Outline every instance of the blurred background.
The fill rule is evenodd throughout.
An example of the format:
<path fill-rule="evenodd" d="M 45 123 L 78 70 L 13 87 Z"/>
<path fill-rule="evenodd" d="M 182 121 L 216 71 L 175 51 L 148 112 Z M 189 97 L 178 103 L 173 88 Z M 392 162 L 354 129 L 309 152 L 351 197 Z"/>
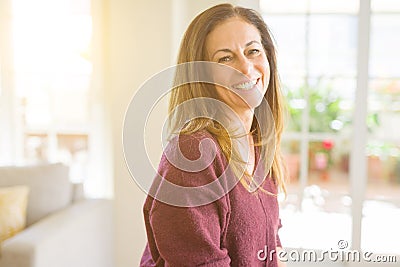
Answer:
<path fill-rule="evenodd" d="M 322 249 L 336 248 L 338 240 L 346 240 L 355 249 L 384 254 L 400 254 L 400 137 L 398 129 L 400 122 L 400 0 L 252 0 L 228 2 L 257 9 L 263 16 L 274 36 L 278 53 L 278 66 L 288 109 L 288 120 L 282 146 L 290 172 L 287 197 L 280 196 L 282 222 L 284 226 L 280 232 L 283 246 L 293 248 Z M 180 40 L 185 29 L 196 14 L 211 6 L 225 1 L 165 0 L 146 1 L 110 0 L 0 0 L 0 165 L 15 165 L 45 162 L 63 162 L 71 167 L 70 175 L 73 182 L 83 182 L 87 197 L 104 197 L 115 199 L 115 236 L 116 266 L 137 266 L 146 241 L 142 210 L 145 193 L 141 191 L 130 176 L 124 161 L 121 137 L 124 113 L 135 91 L 149 77 L 165 68 L 174 64 Z M 147 138 L 155 141 L 149 153 L 153 162 L 157 162 L 161 153 L 161 132 L 149 132 Z M 162 117 L 154 119 L 162 123 Z"/>

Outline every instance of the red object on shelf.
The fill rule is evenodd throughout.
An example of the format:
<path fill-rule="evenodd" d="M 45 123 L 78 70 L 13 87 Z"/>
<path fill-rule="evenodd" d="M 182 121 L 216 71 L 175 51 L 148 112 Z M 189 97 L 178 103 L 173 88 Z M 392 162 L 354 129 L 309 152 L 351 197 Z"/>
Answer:
<path fill-rule="evenodd" d="M 329 150 L 331 150 L 334 146 L 334 145 L 333 141 L 329 140 L 324 140 L 322 143 L 324 149 Z"/>

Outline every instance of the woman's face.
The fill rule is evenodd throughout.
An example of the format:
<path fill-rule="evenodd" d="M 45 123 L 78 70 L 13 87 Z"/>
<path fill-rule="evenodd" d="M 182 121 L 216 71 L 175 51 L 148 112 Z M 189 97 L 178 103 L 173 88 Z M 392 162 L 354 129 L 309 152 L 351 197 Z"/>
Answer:
<path fill-rule="evenodd" d="M 232 108 L 238 115 L 251 109 L 252 110 L 260 104 L 267 89 L 270 77 L 270 72 L 269 63 L 261 42 L 261 37 L 257 28 L 240 18 L 234 17 L 226 20 L 217 26 L 207 37 L 205 46 L 209 61 L 215 62 L 226 65 L 235 69 L 240 72 L 233 71 L 228 68 L 224 68 L 218 71 L 214 71 L 214 79 L 217 83 L 227 86 L 229 89 L 222 86 L 216 86 L 217 91 L 219 98 Z"/>

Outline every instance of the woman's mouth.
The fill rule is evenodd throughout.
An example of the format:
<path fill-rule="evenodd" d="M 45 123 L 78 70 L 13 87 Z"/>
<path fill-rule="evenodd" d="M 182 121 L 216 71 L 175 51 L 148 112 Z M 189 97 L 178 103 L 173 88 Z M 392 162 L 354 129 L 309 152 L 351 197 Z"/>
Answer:
<path fill-rule="evenodd" d="M 245 91 L 253 89 L 256 85 L 260 79 L 261 78 L 259 78 L 245 82 L 240 83 L 232 85 L 231 88 L 238 90 L 243 90 Z"/>

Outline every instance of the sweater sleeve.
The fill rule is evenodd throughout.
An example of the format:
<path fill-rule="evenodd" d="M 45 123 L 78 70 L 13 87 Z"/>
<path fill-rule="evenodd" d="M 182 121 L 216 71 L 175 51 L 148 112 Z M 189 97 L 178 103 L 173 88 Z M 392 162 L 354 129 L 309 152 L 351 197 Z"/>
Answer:
<path fill-rule="evenodd" d="M 279 219 L 278 232 L 277 230 L 276 237 L 276 246 L 278 247 L 282 247 L 281 241 L 279 235 L 279 230 L 282 226 L 281 219 Z"/>
<path fill-rule="evenodd" d="M 229 205 L 225 195 L 209 204 L 193 207 L 181 207 L 164 203 L 156 199 L 153 201 L 149 214 L 149 222 L 153 238 L 159 255 L 164 262 L 165 266 L 229 266 L 230 260 L 227 250 L 221 246 L 221 242 L 224 237 L 226 230 L 229 213 Z M 160 164 L 159 172 L 163 178 L 171 182 L 180 186 L 191 187 L 198 187 L 209 183 L 218 178 L 217 161 L 219 156 L 217 152 L 216 158 L 211 164 L 202 170 L 192 172 L 180 169 L 163 157 Z M 180 142 L 180 149 L 183 155 L 190 160 L 196 160 L 201 157 L 199 147 L 200 140 L 193 137 L 187 137 Z M 158 188 L 162 191 L 162 185 Z"/>
<path fill-rule="evenodd" d="M 150 222 L 158 251 L 166 266 L 229 266 L 230 260 L 226 249 L 221 247 L 222 229 L 219 207 L 215 203 L 193 208 L 184 208 L 169 206 L 165 204 L 159 203 L 157 208 L 150 217 Z"/>

